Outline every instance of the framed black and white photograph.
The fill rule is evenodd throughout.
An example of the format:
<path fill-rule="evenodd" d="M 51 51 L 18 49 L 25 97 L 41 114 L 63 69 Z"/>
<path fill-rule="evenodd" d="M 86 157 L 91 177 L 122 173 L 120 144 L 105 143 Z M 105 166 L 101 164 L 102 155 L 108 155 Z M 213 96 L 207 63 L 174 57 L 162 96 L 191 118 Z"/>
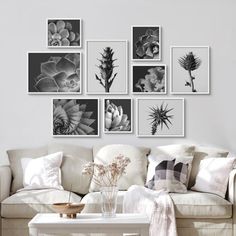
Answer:
<path fill-rule="evenodd" d="M 52 128 L 52 132 L 54 137 L 99 137 L 99 99 L 76 99 L 53 99 L 53 105 Z"/>
<path fill-rule="evenodd" d="M 138 137 L 184 137 L 185 133 L 185 116 L 184 99 L 180 98 L 169 98 L 161 99 L 157 98 L 157 99 L 146 98 L 144 99 L 137 99 L 136 110 L 137 108 L 136 118 L 137 116 L 137 126 L 136 128 Z"/>
<path fill-rule="evenodd" d="M 193 95 L 202 94 L 210 94 L 210 67 L 209 46 L 172 46 L 170 50 L 171 62 L 171 77 L 170 90 L 172 94 L 195 94 Z"/>
<path fill-rule="evenodd" d="M 81 68 L 81 53 L 66 52 L 28 52 L 28 93 L 31 94 L 81 94 L 82 89 Z"/>
<path fill-rule="evenodd" d="M 86 42 L 86 79 L 87 77 L 86 92 L 88 94 L 127 94 L 128 90 L 127 71 L 127 41 L 125 40 L 103 41 L 97 40 L 90 40 Z"/>
<path fill-rule="evenodd" d="M 108 98 L 110 99 L 104 99 L 103 102 L 104 113 L 103 111 L 104 117 L 104 133 L 114 133 L 112 134 L 119 133 L 132 133 L 133 131 L 132 126 L 133 128 L 133 116 L 132 111 L 133 113 L 132 104 L 132 99 L 124 98 L 120 99 L 114 98 Z"/>
<path fill-rule="evenodd" d="M 142 64 L 140 65 L 133 65 L 132 68 L 132 93 L 135 94 L 151 95 L 152 94 L 166 94 L 167 90 L 167 72 L 166 65 L 162 64 L 152 64 L 154 65 L 146 64 Z"/>
<path fill-rule="evenodd" d="M 131 48 L 131 56 L 132 60 L 137 61 L 160 61 L 161 59 L 161 31 L 161 27 L 159 26 L 150 25 L 146 26 L 136 25 L 138 26 L 132 26 L 131 31 L 131 39 L 132 43 Z"/>
<path fill-rule="evenodd" d="M 81 48 L 82 44 L 81 33 L 82 35 L 82 23 L 81 19 L 77 18 L 60 18 L 62 19 L 56 18 L 49 18 L 51 19 L 47 19 L 47 47 L 50 48 Z"/>

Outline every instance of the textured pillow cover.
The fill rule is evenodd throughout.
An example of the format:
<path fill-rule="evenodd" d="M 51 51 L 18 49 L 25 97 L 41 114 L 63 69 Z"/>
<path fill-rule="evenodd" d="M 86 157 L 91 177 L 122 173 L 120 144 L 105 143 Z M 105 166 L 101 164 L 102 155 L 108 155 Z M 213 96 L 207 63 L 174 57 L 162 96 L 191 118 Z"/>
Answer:
<path fill-rule="evenodd" d="M 19 189 L 23 188 L 23 170 L 21 166 L 21 159 L 27 157 L 35 158 L 47 155 L 48 153 L 47 145 L 42 147 L 25 149 L 20 149 L 8 150 L 7 152 L 10 164 L 10 167 L 12 172 L 13 180 L 11 186 L 11 193 L 14 193 Z"/>
<path fill-rule="evenodd" d="M 23 158 L 21 159 L 21 163 L 23 170 L 23 184 L 24 188 L 20 190 L 48 189 L 52 188 L 53 189 L 63 190 L 63 187 L 61 185 L 61 174 L 60 167 L 62 162 L 63 154 L 62 152 L 58 152 L 53 154 L 52 154 L 34 159 L 32 158 Z"/>
<path fill-rule="evenodd" d="M 100 148 L 94 147 L 93 154 L 94 152 L 94 162 L 98 164 L 107 164 L 111 163 L 114 158 L 120 154 L 126 157 L 130 158 L 131 162 L 128 165 L 125 172 L 118 181 L 117 185 L 120 190 L 126 190 L 132 185 L 144 185 L 146 177 L 147 169 L 147 156 L 151 149 L 144 147 L 136 147 L 131 145 L 117 144 L 107 145 Z M 95 191 L 99 191 L 99 187 L 92 180 L 89 191 L 91 192 Z"/>
<path fill-rule="evenodd" d="M 156 166 L 155 168 L 155 172 L 153 176 L 150 180 L 147 181 L 146 187 L 147 187 L 154 190 L 164 190 L 168 192 L 171 192 L 186 193 L 187 191 L 186 185 L 188 172 L 188 164 L 185 164 L 180 162 L 175 164 L 175 159 L 173 160 L 167 160 L 163 161 Z"/>
<path fill-rule="evenodd" d="M 218 195 L 224 198 L 226 193 L 230 171 L 234 168 L 236 162 L 236 158 L 221 158 L 219 157 L 215 158 L 212 157 L 205 159 L 200 162 L 199 171 L 196 177 L 196 182 L 194 186 L 190 189 L 197 191 L 211 193 Z"/>

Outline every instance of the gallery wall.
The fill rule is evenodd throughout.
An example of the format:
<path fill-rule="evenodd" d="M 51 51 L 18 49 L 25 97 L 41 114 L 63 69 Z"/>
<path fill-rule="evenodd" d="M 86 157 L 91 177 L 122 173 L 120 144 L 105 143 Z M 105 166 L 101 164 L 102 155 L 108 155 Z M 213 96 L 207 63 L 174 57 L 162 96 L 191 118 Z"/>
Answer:
<path fill-rule="evenodd" d="M 0 2 L 1 56 L 1 86 L 0 99 L 1 103 L 0 136 L 0 164 L 8 164 L 5 154 L 6 149 L 40 146 L 52 142 L 60 142 L 90 146 L 98 144 L 117 143 L 124 143 L 151 146 L 174 143 L 197 143 L 223 147 L 236 154 L 236 121 L 235 96 L 236 84 L 235 71 L 236 59 L 235 55 L 236 49 L 236 18 L 235 14 L 236 4 L 235 0 L 200 0 L 196 1 L 188 0 L 162 0 L 88 0 L 84 1 L 80 0 L 39 0 L 9 0 Z M 162 29 L 162 63 L 167 64 L 169 73 L 170 59 L 170 45 L 186 46 L 201 45 L 209 45 L 211 49 L 211 95 L 170 95 L 169 86 L 167 95 L 160 95 L 161 98 L 170 97 L 178 97 L 185 98 L 185 138 L 136 138 L 134 126 L 134 134 L 105 134 L 101 131 L 100 138 L 53 138 L 51 134 L 52 105 L 51 100 L 61 95 L 27 95 L 27 51 L 46 51 L 46 21 L 47 17 L 70 18 L 80 17 L 83 21 L 83 46 L 81 51 L 85 59 L 85 39 L 124 39 L 131 40 L 131 25 L 160 25 Z M 69 96 L 74 98 L 81 97 L 85 98 L 89 96 L 84 94 Z M 107 98 L 103 95 L 90 95 L 89 97 Z M 85 82 L 85 66 L 83 62 L 83 79 Z M 128 95 L 134 98 L 141 96 Z M 134 125 L 136 117 L 134 112 Z M 129 69 L 131 63 L 129 59 Z"/>

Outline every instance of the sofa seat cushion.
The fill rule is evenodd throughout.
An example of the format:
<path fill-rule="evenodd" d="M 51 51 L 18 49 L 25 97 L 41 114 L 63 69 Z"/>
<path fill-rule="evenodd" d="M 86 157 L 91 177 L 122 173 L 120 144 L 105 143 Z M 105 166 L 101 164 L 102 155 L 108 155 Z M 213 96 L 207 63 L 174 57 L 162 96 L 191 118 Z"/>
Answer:
<path fill-rule="evenodd" d="M 85 204 L 85 206 L 83 210 L 82 213 L 101 213 L 101 193 L 99 192 L 91 192 L 84 196 L 84 198 L 80 202 Z M 117 202 L 117 213 L 122 213 L 123 203 L 123 198 L 126 191 L 118 191 Z"/>
<path fill-rule="evenodd" d="M 46 189 L 41 190 L 34 190 L 17 192 L 6 199 L 2 202 L 1 212 L 1 216 L 5 218 L 30 218 L 34 217 L 38 213 L 45 213 L 54 212 L 52 208 L 52 204 L 58 202 L 68 202 L 69 192 L 64 190 Z M 73 193 L 71 193 L 70 202 L 80 203 L 81 197 Z"/>
<path fill-rule="evenodd" d="M 174 203 L 175 207 L 175 212 L 176 218 L 228 218 L 232 217 L 232 204 L 226 200 L 214 194 L 197 192 L 193 191 L 188 191 L 188 192 L 184 194 L 170 193 L 170 195 Z"/>

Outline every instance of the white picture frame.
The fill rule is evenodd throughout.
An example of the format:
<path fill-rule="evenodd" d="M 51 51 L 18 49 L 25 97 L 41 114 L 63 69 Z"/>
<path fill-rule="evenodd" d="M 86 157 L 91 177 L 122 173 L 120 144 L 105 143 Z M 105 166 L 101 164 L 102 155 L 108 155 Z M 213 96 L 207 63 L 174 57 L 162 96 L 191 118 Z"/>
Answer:
<path fill-rule="evenodd" d="M 171 98 L 167 97 L 161 98 L 149 98 L 136 98 L 136 115 L 137 119 L 136 124 L 136 136 L 139 137 L 148 138 L 171 137 L 185 137 L 185 102 L 184 98 Z M 161 107 L 162 103 L 165 110 L 173 109 L 166 113 L 168 116 L 172 116 L 168 119 L 172 122 L 170 123 L 165 119 L 167 124 L 172 129 L 168 129 L 164 123 L 162 129 L 160 123 L 155 127 L 152 122 L 153 120 L 150 115 L 152 111 L 153 114 L 152 108 Z M 159 134 L 156 133 L 159 132 Z"/>
<path fill-rule="evenodd" d="M 210 46 L 171 46 L 170 49 L 170 93 L 172 94 L 201 95 L 205 95 L 210 94 Z M 183 60 L 188 54 L 189 56 L 191 52 L 193 54 L 197 65 L 197 69 L 191 70 L 191 78 L 188 71 L 189 70 L 184 69 L 180 64 L 180 60 Z M 193 87 L 191 84 L 193 80 Z"/>

